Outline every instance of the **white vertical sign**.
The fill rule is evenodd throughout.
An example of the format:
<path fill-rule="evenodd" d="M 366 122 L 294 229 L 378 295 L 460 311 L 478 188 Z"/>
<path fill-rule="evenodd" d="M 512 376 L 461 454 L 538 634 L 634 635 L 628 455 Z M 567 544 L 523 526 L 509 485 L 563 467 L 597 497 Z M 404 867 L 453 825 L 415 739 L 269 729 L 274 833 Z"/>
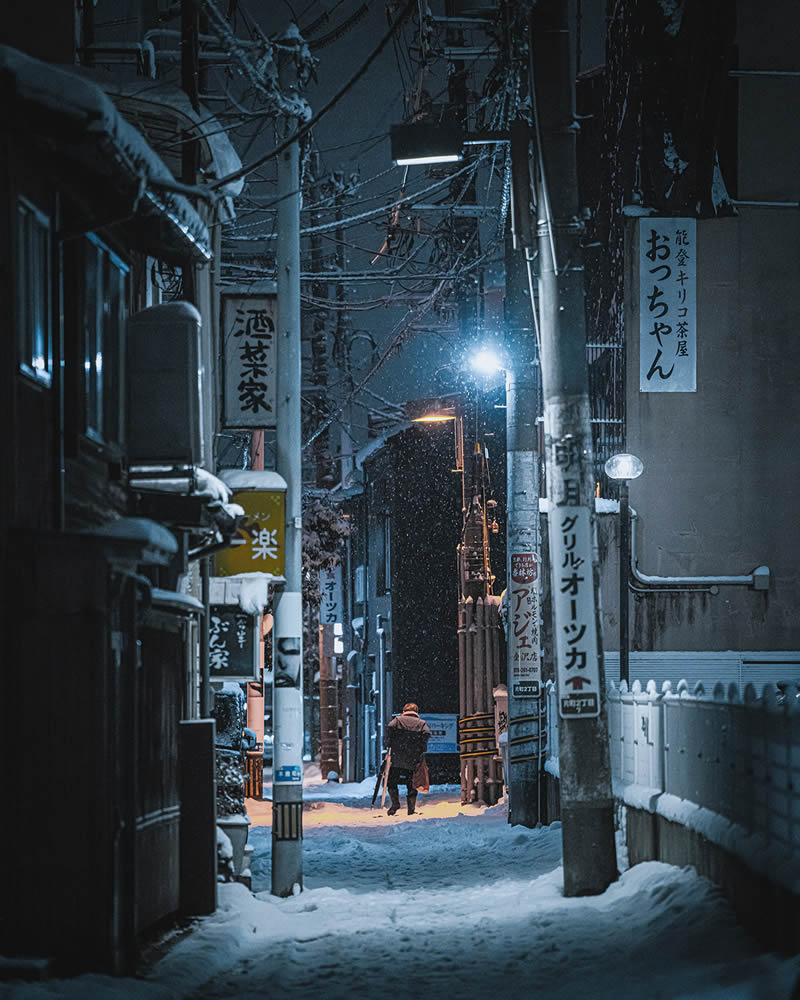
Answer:
<path fill-rule="evenodd" d="M 224 367 L 223 390 L 223 425 L 227 428 L 274 428 L 276 424 L 276 367 L 277 359 L 276 342 L 277 296 L 260 294 L 256 295 L 222 295 L 222 326 Z"/>
<path fill-rule="evenodd" d="M 697 351 L 696 306 L 697 255 L 696 240 L 696 220 L 691 218 L 647 218 L 639 219 L 639 304 L 640 386 L 641 392 L 696 392 L 696 357 Z"/>
<path fill-rule="evenodd" d="M 552 588 L 553 594 L 559 715 L 565 718 L 598 716 L 600 711 L 600 683 L 594 600 L 590 512 L 587 507 L 561 506 L 551 510 L 550 517 L 556 518 L 550 532 L 555 572 Z"/>
<path fill-rule="evenodd" d="M 539 569 L 538 558 L 536 552 L 512 552 L 510 556 L 510 585 L 508 589 L 509 615 L 508 637 L 510 649 L 511 686 L 513 698 L 538 697 L 540 693 L 541 671 L 538 587 Z"/>
<path fill-rule="evenodd" d="M 343 623 L 342 579 L 342 569 L 340 565 L 331 570 L 321 570 L 319 577 L 320 592 L 321 596 L 319 618 L 321 624 Z"/>

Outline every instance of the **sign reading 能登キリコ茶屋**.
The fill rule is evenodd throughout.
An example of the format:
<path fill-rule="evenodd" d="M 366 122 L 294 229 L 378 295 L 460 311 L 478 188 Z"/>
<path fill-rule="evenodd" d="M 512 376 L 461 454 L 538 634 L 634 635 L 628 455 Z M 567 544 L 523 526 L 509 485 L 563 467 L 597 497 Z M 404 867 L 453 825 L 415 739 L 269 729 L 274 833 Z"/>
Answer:
<path fill-rule="evenodd" d="M 640 392 L 695 392 L 697 343 L 696 312 L 697 249 L 696 238 L 696 220 L 689 218 L 647 218 L 639 219 L 639 314 Z"/>
<path fill-rule="evenodd" d="M 222 295 L 223 360 L 224 364 L 222 421 L 225 428 L 272 428 L 276 427 L 277 299 L 275 295 L 258 294 L 254 295 Z"/>

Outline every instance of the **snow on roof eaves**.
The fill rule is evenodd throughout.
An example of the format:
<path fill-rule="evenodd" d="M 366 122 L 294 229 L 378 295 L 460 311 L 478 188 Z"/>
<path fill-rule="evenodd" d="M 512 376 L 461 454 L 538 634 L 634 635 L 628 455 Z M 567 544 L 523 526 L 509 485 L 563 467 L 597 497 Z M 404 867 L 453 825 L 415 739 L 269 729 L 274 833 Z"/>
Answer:
<path fill-rule="evenodd" d="M 233 491 L 242 490 L 259 490 L 284 491 L 288 488 L 285 479 L 277 472 L 270 470 L 252 470 L 224 469 L 219 472 L 220 479 Z"/>
<path fill-rule="evenodd" d="M 161 551 L 171 555 L 178 551 L 177 541 L 171 532 L 158 523 L 146 518 L 122 517 L 94 529 L 88 533 L 135 543 Z"/>
<path fill-rule="evenodd" d="M 74 135 L 76 128 L 96 138 L 101 146 L 106 146 L 130 179 L 138 183 L 146 200 L 169 219 L 191 245 L 206 259 L 211 259 L 209 231 L 185 196 L 159 188 L 159 181 L 167 184 L 174 183 L 174 178 L 166 166 L 137 130 L 124 119 L 99 86 L 66 70 L 35 59 L 7 46 L 0 46 L 0 77 L 12 78 L 12 95 L 20 102 L 33 104 L 62 119 Z M 159 189 L 155 192 L 149 189 L 152 184 Z M 9 82 L 3 81 L 5 91 Z"/>
<path fill-rule="evenodd" d="M 191 595 L 184 594 L 176 591 L 166 590 L 159 588 L 153 588 L 151 592 L 152 601 L 154 605 L 159 605 L 168 607 L 174 610 L 189 613 L 204 612 L 204 605 L 199 599 Z"/>
<path fill-rule="evenodd" d="M 137 78 L 133 80 L 108 82 L 102 86 L 112 97 L 145 105 L 151 104 L 167 108 L 175 114 L 179 114 L 194 124 L 198 134 L 207 144 L 213 161 L 214 177 L 222 177 L 235 173 L 242 167 L 242 163 L 227 133 L 212 114 L 201 103 L 199 112 L 194 109 L 186 93 L 178 87 L 147 78 Z M 244 179 L 240 178 L 220 188 L 221 193 L 234 197 L 240 194 L 244 185 Z"/>

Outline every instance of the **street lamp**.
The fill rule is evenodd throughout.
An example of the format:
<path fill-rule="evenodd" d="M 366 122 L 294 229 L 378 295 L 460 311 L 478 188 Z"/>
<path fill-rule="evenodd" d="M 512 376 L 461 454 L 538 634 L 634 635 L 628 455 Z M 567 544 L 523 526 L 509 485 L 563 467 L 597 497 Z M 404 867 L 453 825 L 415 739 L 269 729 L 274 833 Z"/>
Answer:
<path fill-rule="evenodd" d="M 629 596 L 628 592 L 630 552 L 629 480 L 638 478 L 644 470 L 643 462 L 636 456 L 628 453 L 619 453 L 610 457 L 606 462 L 604 468 L 608 477 L 617 481 L 619 486 L 619 603 L 619 664 L 620 680 L 629 683 L 629 614 Z"/>

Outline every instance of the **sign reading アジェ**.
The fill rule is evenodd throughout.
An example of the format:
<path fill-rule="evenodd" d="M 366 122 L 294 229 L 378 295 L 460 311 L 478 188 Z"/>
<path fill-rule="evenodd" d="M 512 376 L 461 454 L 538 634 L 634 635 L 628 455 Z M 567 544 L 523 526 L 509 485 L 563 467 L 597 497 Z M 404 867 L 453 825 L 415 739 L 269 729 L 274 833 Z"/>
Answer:
<path fill-rule="evenodd" d="M 538 558 L 536 552 L 512 552 L 510 556 L 510 570 L 511 582 L 508 592 L 509 627 L 508 632 L 512 675 L 511 680 L 512 694 L 514 698 L 538 697 L 540 693 L 541 673 L 538 579 Z"/>

